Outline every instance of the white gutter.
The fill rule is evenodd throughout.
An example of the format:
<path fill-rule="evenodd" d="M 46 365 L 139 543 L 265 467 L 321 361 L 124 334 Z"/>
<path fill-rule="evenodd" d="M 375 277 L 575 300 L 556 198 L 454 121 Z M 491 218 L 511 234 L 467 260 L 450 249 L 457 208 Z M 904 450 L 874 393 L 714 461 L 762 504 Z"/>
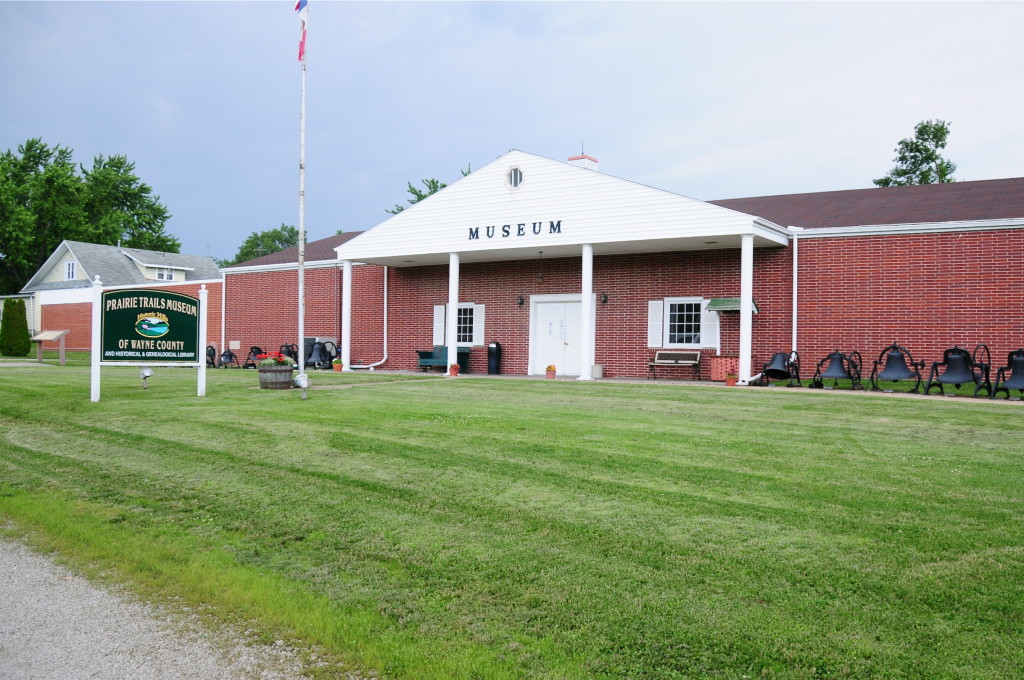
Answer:
<path fill-rule="evenodd" d="M 755 215 L 752 224 L 755 228 L 753 234 L 762 238 L 774 241 L 783 246 L 789 239 L 789 234 L 788 229 L 766 219 Z"/>
<path fill-rule="evenodd" d="M 290 262 L 265 265 L 257 265 L 241 267 L 230 267 L 222 269 L 221 271 L 229 274 L 238 274 L 283 271 L 293 270 L 298 268 L 297 262 Z M 337 268 L 338 264 L 338 260 L 322 260 L 320 261 L 304 262 L 304 269 L 331 268 Z"/>
<path fill-rule="evenodd" d="M 380 361 L 366 365 L 353 366 L 350 368 L 371 369 L 381 365 L 388 360 L 388 267 L 383 267 L 383 357 Z"/>
<path fill-rule="evenodd" d="M 1020 218 L 950 222 L 912 223 L 879 225 L 866 225 L 842 227 L 826 227 L 805 229 L 800 238 L 827 238 L 911 234 L 943 233 L 971 231 L 980 231 L 1024 228 L 1024 217 Z"/>
<path fill-rule="evenodd" d="M 133 289 L 142 288 L 154 288 L 158 289 L 197 285 L 219 283 L 221 279 L 198 279 L 189 281 L 148 281 L 141 283 L 127 284 L 123 284 L 108 286 L 104 285 L 104 291 Z M 59 288 L 49 290 L 73 290 L 67 289 Z"/>

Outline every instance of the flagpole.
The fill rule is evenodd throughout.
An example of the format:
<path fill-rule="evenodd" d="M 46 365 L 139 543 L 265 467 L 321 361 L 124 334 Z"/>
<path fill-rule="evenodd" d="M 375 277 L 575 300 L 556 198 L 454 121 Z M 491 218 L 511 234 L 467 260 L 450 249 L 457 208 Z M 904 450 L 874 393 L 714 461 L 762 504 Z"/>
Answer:
<path fill-rule="evenodd" d="M 298 259 L 297 263 L 298 281 L 298 345 L 299 365 L 298 369 L 300 377 L 305 374 L 306 354 L 304 330 L 305 314 L 304 272 L 305 228 L 305 159 L 306 113 L 306 65 L 305 40 L 308 23 L 308 8 L 307 13 L 303 20 L 303 31 L 300 57 L 301 61 L 300 116 L 299 147 L 299 190 L 298 221 Z M 302 395 L 305 397 L 305 388 Z"/>

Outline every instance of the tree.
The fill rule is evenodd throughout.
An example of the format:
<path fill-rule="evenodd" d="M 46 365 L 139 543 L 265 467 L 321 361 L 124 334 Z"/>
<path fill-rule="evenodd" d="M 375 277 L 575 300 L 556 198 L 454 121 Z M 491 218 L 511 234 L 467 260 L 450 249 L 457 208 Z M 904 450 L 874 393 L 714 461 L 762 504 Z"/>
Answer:
<path fill-rule="evenodd" d="M 119 241 L 126 246 L 178 253 L 180 241 L 163 230 L 170 216 L 153 191 L 134 174 L 134 165 L 123 156 L 95 157 L 92 168 L 87 170 L 74 164 L 71 149 L 59 146 L 49 147 L 36 137 L 19 146 L 16 153 L 9 150 L 0 155 L 0 294 L 16 293 L 64 240 L 76 240 L 114 246 Z"/>
<path fill-rule="evenodd" d="M 77 239 L 81 234 L 85 220 L 82 205 L 82 186 L 71 158 L 71 150 L 61 147 L 49 148 L 36 138 L 19 147 L 20 158 L 8 151 L 0 156 L 0 292 L 8 294 L 17 292 L 64 238 Z"/>
<path fill-rule="evenodd" d="M 915 137 L 902 139 L 895 149 L 896 155 L 894 168 L 884 177 L 873 180 L 874 184 L 880 187 L 915 185 L 935 183 L 949 183 L 955 181 L 952 176 L 956 169 L 955 163 L 940 156 L 939 151 L 945 148 L 949 131 L 949 123 L 941 120 L 919 122 L 915 128 Z"/>
<path fill-rule="evenodd" d="M 298 245 L 298 231 L 295 227 L 281 223 L 279 228 L 258 232 L 253 232 L 241 245 L 233 260 L 217 262 L 223 267 L 236 264 L 294 247 Z"/>
<path fill-rule="evenodd" d="M 86 219 L 95 232 L 92 242 L 115 243 L 121 238 L 123 244 L 129 247 L 168 252 L 178 252 L 180 241 L 163 232 L 163 226 L 170 216 L 167 210 L 152 193 L 152 188 L 141 182 L 134 172 L 134 163 L 129 162 L 125 156 L 118 155 L 105 158 L 101 155 L 96 157 L 91 170 L 84 170 L 84 179 L 88 189 L 85 202 Z"/>
<path fill-rule="evenodd" d="M 446 184 L 436 179 L 431 178 L 420 180 L 426 188 L 425 192 L 417 188 L 409 181 L 407 185 L 407 192 L 413 196 L 406 201 L 411 205 L 415 204 L 429 196 L 446 187 Z M 403 211 L 406 207 L 400 204 L 395 204 L 394 209 L 386 209 L 384 211 L 394 215 Z"/>
<path fill-rule="evenodd" d="M 25 301 L 20 298 L 6 298 L 4 302 L 2 323 L 0 321 L 0 354 L 6 356 L 21 357 L 26 356 L 30 353 L 31 343 L 28 328 Z"/>
<path fill-rule="evenodd" d="M 410 182 L 407 183 L 407 192 L 413 197 L 406 200 L 411 205 L 415 204 L 446 187 L 446 184 L 436 179 L 431 178 L 421 180 L 426 189 L 425 192 L 417 188 Z M 393 209 L 385 209 L 385 212 L 395 215 L 403 211 L 406 207 L 400 204 L 396 204 Z M 467 176 L 472 172 L 471 167 L 470 163 L 465 170 L 459 170 L 463 177 Z"/>

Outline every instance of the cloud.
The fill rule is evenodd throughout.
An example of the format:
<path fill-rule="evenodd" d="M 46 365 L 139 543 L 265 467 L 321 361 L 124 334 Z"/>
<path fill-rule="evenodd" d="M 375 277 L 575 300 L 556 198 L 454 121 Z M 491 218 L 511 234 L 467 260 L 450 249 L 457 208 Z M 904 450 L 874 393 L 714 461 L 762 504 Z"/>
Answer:
<path fill-rule="evenodd" d="M 376 3 L 316 2 L 310 13 L 308 78 L 307 227 L 311 239 L 372 226 L 387 216 L 384 209 L 405 199 L 405 183 L 432 176 L 452 183 L 468 162 L 478 168 L 512 147 L 561 160 L 583 148 L 600 159 L 603 172 L 704 199 L 864 187 L 891 167 L 892 149 L 921 119 L 942 118 L 953 123 L 949 152 L 963 179 L 1020 175 L 1021 48 L 1016 33 L 1024 18 L 1023 3 Z M 0 148 L 13 148 L 30 136 L 73 147 L 80 162 L 96 154 L 125 153 L 175 214 L 168 228 L 182 238 L 184 251 L 229 257 L 250 232 L 297 222 L 299 67 L 296 59 L 299 25 L 290 6 L 279 3 L 0 3 L 0 95 L 8 106 L 0 123 Z"/>

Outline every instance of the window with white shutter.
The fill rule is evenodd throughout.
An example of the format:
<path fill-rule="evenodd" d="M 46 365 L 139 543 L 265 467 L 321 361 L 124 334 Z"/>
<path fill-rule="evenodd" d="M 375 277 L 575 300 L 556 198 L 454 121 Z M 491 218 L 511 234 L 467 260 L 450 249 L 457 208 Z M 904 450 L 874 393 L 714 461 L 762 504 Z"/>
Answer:
<path fill-rule="evenodd" d="M 484 344 L 484 306 L 470 303 L 459 303 L 457 313 L 456 340 L 458 346 L 475 346 Z M 444 345 L 446 341 L 447 305 L 438 305 L 434 307 L 433 324 L 433 345 Z"/>
<path fill-rule="evenodd" d="M 653 300 L 648 302 L 648 347 L 657 348 L 719 348 L 719 320 L 716 312 L 706 310 L 710 300 L 699 298 L 666 298 L 661 300 Z"/>

